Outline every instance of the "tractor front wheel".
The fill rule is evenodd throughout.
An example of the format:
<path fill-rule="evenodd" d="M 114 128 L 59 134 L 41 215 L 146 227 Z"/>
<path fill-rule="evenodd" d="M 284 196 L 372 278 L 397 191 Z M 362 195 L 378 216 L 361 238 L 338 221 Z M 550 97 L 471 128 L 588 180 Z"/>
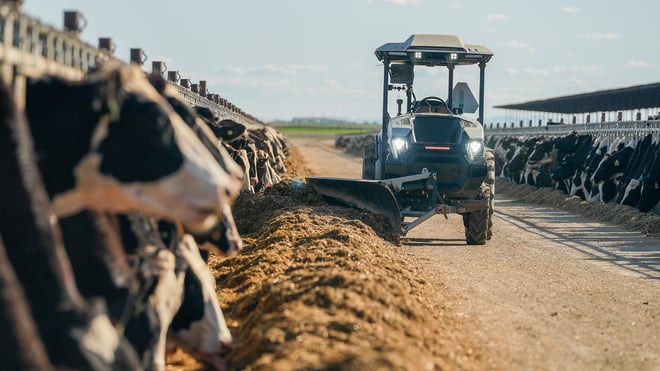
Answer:
<path fill-rule="evenodd" d="M 489 208 L 486 209 L 475 211 L 469 213 L 463 214 L 463 218 L 465 230 L 466 241 L 468 245 L 481 245 L 485 244 L 489 236 Z"/>
<path fill-rule="evenodd" d="M 362 179 L 366 179 L 371 180 L 375 179 L 375 174 L 376 152 L 376 146 L 374 142 L 370 144 L 366 145 L 364 152 L 363 158 L 362 173 Z"/>

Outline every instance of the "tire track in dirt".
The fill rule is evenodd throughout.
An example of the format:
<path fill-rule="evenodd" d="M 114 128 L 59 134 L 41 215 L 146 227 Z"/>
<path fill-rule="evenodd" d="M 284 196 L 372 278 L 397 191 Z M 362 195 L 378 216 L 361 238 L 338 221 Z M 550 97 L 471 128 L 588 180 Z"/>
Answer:
<path fill-rule="evenodd" d="M 604 223 L 597 222 L 552 208 L 519 203 L 497 196 L 496 208 L 495 235 L 485 246 L 466 246 L 461 217 L 453 214 L 446 220 L 440 216 L 434 217 L 409 233 L 402 241 L 406 253 L 413 257 L 434 287 L 448 292 L 457 300 L 446 304 L 448 308 L 467 318 L 475 327 L 465 329 L 491 350 L 492 359 L 487 362 L 495 369 L 520 370 L 601 369 L 660 370 L 660 241 Z M 361 164 L 360 159 L 332 158 L 324 151 L 322 172 L 317 175 L 338 176 L 333 170 Z M 316 161 L 299 143 L 305 139 L 293 139 L 294 143 L 308 161 Z M 317 141 L 309 149 L 323 144 Z"/>

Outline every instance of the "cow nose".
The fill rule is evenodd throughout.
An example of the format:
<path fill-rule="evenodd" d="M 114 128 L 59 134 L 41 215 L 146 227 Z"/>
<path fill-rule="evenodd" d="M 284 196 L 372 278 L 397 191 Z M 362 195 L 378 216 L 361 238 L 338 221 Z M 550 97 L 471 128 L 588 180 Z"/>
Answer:
<path fill-rule="evenodd" d="M 220 349 L 218 353 L 217 354 L 223 357 L 227 356 L 233 348 L 233 345 L 231 340 L 229 341 L 223 341 L 220 345 Z"/>

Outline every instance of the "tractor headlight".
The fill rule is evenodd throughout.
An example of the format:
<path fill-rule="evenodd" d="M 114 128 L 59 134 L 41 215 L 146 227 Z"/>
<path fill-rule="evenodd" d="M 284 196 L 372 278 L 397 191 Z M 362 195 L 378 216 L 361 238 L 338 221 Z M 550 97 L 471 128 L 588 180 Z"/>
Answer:
<path fill-rule="evenodd" d="M 401 154 L 405 152 L 408 148 L 408 142 L 406 138 L 404 137 L 393 137 L 391 140 L 391 145 L 395 158 L 396 158 Z"/>
<path fill-rule="evenodd" d="M 476 156 L 483 156 L 484 154 L 484 147 L 483 143 L 479 140 L 471 140 L 467 142 L 466 146 L 467 152 L 470 158 L 474 158 Z"/>
<path fill-rule="evenodd" d="M 394 149 L 398 152 L 404 151 L 407 146 L 407 142 L 405 138 L 399 137 L 394 137 L 392 140 L 392 145 Z"/>

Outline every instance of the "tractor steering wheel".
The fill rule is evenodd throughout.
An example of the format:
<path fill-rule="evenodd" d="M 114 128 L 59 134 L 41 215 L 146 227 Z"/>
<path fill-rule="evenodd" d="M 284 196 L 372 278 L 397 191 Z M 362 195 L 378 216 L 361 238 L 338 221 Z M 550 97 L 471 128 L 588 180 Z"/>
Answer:
<path fill-rule="evenodd" d="M 428 96 L 419 101 L 418 104 L 419 106 L 424 105 L 432 107 L 445 106 L 447 106 L 447 103 L 441 98 L 434 96 Z"/>

